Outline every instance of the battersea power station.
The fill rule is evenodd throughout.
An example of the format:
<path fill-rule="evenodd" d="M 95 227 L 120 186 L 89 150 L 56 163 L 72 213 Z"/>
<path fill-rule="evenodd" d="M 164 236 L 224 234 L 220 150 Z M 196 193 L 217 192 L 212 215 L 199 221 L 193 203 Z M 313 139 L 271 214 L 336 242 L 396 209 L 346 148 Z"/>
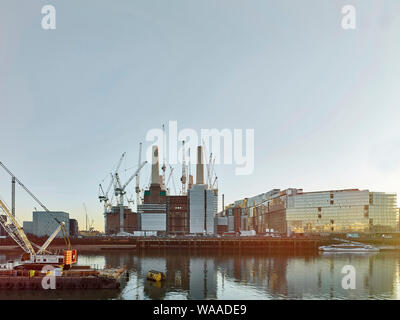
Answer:
<path fill-rule="evenodd" d="M 153 236 L 166 234 L 181 235 L 192 234 L 196 235 L 215 234 L 215 229 L 214 222 L 217 215 L 218 203 L 218 189 L 206 184 L 204 176 L 203 147 L 199 146 L 197 150 L 196 179 L 195 184 L 190 173 L 188 177 L 187 190 L 182 190 L 181 195 L 170 195 L 164 181 L 164 176 L 160 175 L 159 154 L 158 146 L 153 146 L 152 151 L 152 155 L 151 182 L 148 190 L 144 190 L 143 199 L 143 203 L 137 204 L 137 212 L 133 212 L 129 207 L 123 206 L 123 212 L 119 206 L 112 206 L 110 211 L 105 214 L 106 234 L 130 235 L 139 236 Z M 121 220 L 121 212 L 125 216 Z"/>

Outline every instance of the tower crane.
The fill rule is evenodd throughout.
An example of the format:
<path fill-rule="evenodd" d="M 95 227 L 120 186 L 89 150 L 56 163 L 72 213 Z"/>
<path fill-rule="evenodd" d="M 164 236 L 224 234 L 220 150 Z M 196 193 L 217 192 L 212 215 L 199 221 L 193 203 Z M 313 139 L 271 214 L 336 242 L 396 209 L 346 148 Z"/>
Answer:
<path fill-rule="evenodd" d="M 211 170 L 213 160 L 212 157 L 212 153 L 210 153 L 209 159 L 207 163 L 207 183 L 210 189 L 211 187 L 212 189 L 212 168 Z"/>
<path fill-rule="evenodd" d="M 186 182 L 187 178 L 186 175 L 186 170 L 185 153 L 185 141 L 182 141 L 182 174 L 181 178 L 182 188 L 182 195 L 186 195 Z"/>
<path fill-rule="evenodd" d="M 14 262 L 13 268 L 28 268 L 33 269 L 44 264 L 55 265 L 63 265 L 64 269 L 69 269 L 73 263 L 76 263 L 77 259 L 77 250 L 72 250 L 70 240 L 64 222 L 59 221 L 56 217 L 52 216 L 51 212 L 47 208 L 2 162 L 0 162 L 0 166 L 3 167 L 6 172 L 11 175 L 20 186 L 45 210 L 45 213 L 55 220 L 59 225 L 53 233 L 39 249 L 36 253 L 33 246 L 38 246 L 30 242 L 22 228 L 14 216 L 7 207 L 0 199 L 0 224 L 15 242 L 20 246 L 24 253 L 20 261 Z M 50 244 L 60 231 L 62 232 L 67 248 L 64 252 L 64 255 L 50 253 L 47 249 Z"/>
<path fill-rule="evenodd" d="M 166 138 L 165 129 L 165 125 L 162 126 L 163 136 L 163 164 L 161 170 L 162 168 L 163 176 L 163 181 L 162 181 L 166 189 L 166 184 L 165 186 L 166 180 Z"/>
<path fill-rule="evenodd" d="M 215 174 L 214 168 L 215 162 L 215 158 L 211 152 L 209 156 L 209 159 L 205 158 L 206 159 L 207 179 L 207 187 L 213 190 L 217 182 L 217 177 Z M 203 144 L 204 152 L 207 153 L 206 145 L 204 139 L 202 142 Z M 214 174 L 215 175 L 214 182 L 213 180 Z"/>
<path fill-rule="evenodd" d="M 100 202 L 104 202 L 104 212 L 106 216 L 106 214 L 111 205 L 110 199 L 109 199 L 108 195 L 113 184 L 113 176 L 111 172 L 111 179 L 105 193 L 101 182 L 99 185 L 99 194 L 98 199 L 99 197 Z"/>
<path fill-rule="evenodd" d="M 212 159 L 210 158 L 211 163 L 210 168 L 210 188 L 213 189 L 218 189 L 218 178 L 215 172 L 215 157 Z M 213 176 L 214 178 L 214 179 L 212 183 L 211 183 Z"/>
<path fill-rule="evenodd" d="M 99 200 L 104 203 L 104 219 L 105 225 L 104 223 L 105 229 L 105 233 L 107 233 L 108 226 L 107 225 L 107 216 L 110 210 L 111 206 L 112 206 L 111 201 L 108 196 L 110 190 L 113 184 L 113 176 L 111 173 L 111 179 L 108 187 L 107 188 L 106 192 L 104 192 L 104 190 L 101 183 L 100 185 L 99 183 Z"/>
<path fill-rule="evenodd" d="M 138 207 L 141 203 L 140 198 L 140 191 L 141 193 L 140 184 L 140 171 L 139 171 L 136 176 L 136 189 L 135 187 L 136 195 L 136 200 L 137 210 L 138 212 Z M 142 144 L 141 142 L 139 145 L 139 152 L 138 167 L 140 166 L 141 162 Z"/>
<path fill-rule="evenodd" d="M 207 162 L 207 157 L 205 157 L 207 174 L 207 188 L 211 187 L 210 186 L 210 165 L 208 160 Z M 204 152 L 204 154 L 207 154 L 207 150 L 206 145 L 204 139 L 202 141 Z M 211 153 L 210 156 L 211 158 Z"/>
<path fill-rule="evenodd" d="M 172 177 L 172 179 L 174 190 L 174 194 L 176 194 L 176 190 L 174 178 L 173 174 L 174 168 L 170 165 L 169 164 L 170 169 L 170 173 L 167 180 L 167 185 L 166 183 L 168 194 L 170 193 L 169 184 Z"/>
<path fill-rule="evenodd" d="M 112 182 L 114 185 L 114 189 L 116 190 L 117 185 L 120 184 L 119 179 L 119 177 L 118 172 L 122 163 L 124 158 L 125 158 L 126 152 L 124 152 L 121 157 L 114 172 L 115 173 L 111 173 L 112 181 Z"/>
<path fill-rule="evenodd" d="M 109 198 L 108 194 L 109 194 L 110 190 L 114 183 L 114 175 L 118 172 L 121 165 L 125 157 L 126 153 L 125 151 L 121 156 L 119 161 L 114 172 L 115 173 L 110 173 L 111 179 L 106 191 L 105 193 L 102 184 L 99 184 L 99 195 L 98 197 L 100 201 L 104 203 L 104 225 L 105 229 L 104 230 L 106 234 L 108 229 L 107 216 L 112 206 L 112 202 Z"/>
<path fill-rule="evenodd" d="M 191 155 L 190 151 L 191 151 L 189 147 L 188 152 L 189 159 L 188 172 L 188 189 L 190 190 L 192 188 L 193 184 L 193 177 L 191 173 Z"/>
<path fill-rule="evenodd" d="M 147 162 L 148 161 L 143 161 L 140 165 L 136 171 L 127 181 L 124 185 L 122 185 L 119 176 L 118 172 L 115 173 L 115 180 L 114 184 L 115 190 L 115 196 L 119 196 L 120 216 L 120 233 L 124 233 L 124 196 L 126 193 L 125 189 L 129 184 L 137 175 Z"/>

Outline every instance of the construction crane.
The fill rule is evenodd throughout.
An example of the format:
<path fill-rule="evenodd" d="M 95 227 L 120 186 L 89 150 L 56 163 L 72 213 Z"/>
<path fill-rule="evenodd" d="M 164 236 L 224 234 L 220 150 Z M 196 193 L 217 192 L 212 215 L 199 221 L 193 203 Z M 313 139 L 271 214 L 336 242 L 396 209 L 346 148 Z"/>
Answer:
<path fill-rule="evenodd" d="M 208 189 L 210 186 L 210 181 L 209 183 L 210 177 L 210 166 L 208 160 L 207 162 L 207 157 L 204 157 L 204 158 L 206 162 L 205 165 L 206 163 L 207 177 L 207 182 L 206 184 Z M 203 138 L 202 142 L 204 153 L 205 154 L 207 154 L 207 150 L 206 145 L 204 140 Z M 210 156 L 211 158 L 211 153 Z"/>
<path fill-rule="evenodd" d="M 185 141 L 182 141 L 182 174 L 181 178 L 182 188 L 182 195 L 186 195 L 186 182 L 187 178 L 186 175 L 186 170 L 185 153 Z"/>
<path fill-rule="evenodd" d="M 162 173 L 163 180 L 161 186 L 163 183 L 166 189 L 166 184 L 165 186 L 166 180 L 166 140 L 165 127 L 163 124 L 162 128 L 163 134 L 163 164 L 161 170 L 162 168 L 163 175 Z"/>
<path fill-rule="evenodd" d="M 213 162 L 212 157 L 212 153 L 210 153 L 209 159 L 207 163 L 207 183 L 209 188 L 212 188 L 212 174 L 211 172 L 212 160 Z"/>
<path fill-rule="evenodd" d="M 84 203 L 83 202 L 84 211 L 85 209 L 86 219 L 86 234 L 87 236 L 91 236 L 93 234 L 94 228 L 94 220 L 89 220 L 89 217 L 86 204 Z M 89 221 L 89 225 L 88 223 Z"/>
<path fill-rule="evenodd" d="M 125 189 L 129 184 L 137 175 L 147 162 L 148 161 L 143 161 L 136 171 L 127 181 L 124 185 L 121 185 L 121 183 L 118 172 L 115 173 L 115 184 L 114 182 L 115 194 L 118 198 L 119 196 L 120 216 L 120 233 L 124 233 L 124 196 L 126 193 Z"/>
<path fill-rule="evenodd" d="M 114 185 L 114 190 L 117 185 L 118 185 L 119 181 L 116 180 L 119 179 L 118 171 L 119 171 L 121 165 L 126 154 L 126 152 L 124 152 L 121 157 L 113 174 L 111 174 L 112 178 L 112 181 Z"/>
<path fill-rule="evenodd" d="M 21 248 L 25 252 L 20 262 L 16 262 L 14 267 L 23 268 L 31 268 L 43 264 L 50 264 L 59 265 L 63 264 L 66 269 L 70 268 L 72 264 L 77 261 L 77 254 L 76 250 L 72 250 L 70 241 L 64 222 L 61 222 L 55 217 L 51 213 L 47 208 L 2 162 L 0 162 L 0 166 L 22 187 L 45 211 L 52 218 L 60 225 L 57 228 L 37 252 L 34 251 L 33 245 L 37 247 L 37 245 L 30 242 L 25 233 L 13 214 L 7 207 L 4 202 L 0 201 L 0 224 L 10 236 Z M 47 248 L 51 242 L 57 235 L 61 230 L 67 247 L 64 251 L 64 255 L 52 254 L 43 254 L 48 253 Z"/>
<path fill-rule="evenodd" d="M 218 189 L 218 178 L 215 172 L 215 156 L 213 159 L 210 158 L 211 163 L 210 168 L 210 188 L 213 189 Z M 213 176 L 214 178 L 214 179 L 212 183 L 211 183 Z"/>
<path fill-rule="evenodd" d="M 114 172 L 115 173 L 110 173 L 111 179 L 106 191 L 105 193 L 101 183 L 99 185 L 99 195 L 98 197 L 100 201 L 104 203 L 104 230 L 106 234 L 108 229 L 107 216 L 112 206 L 112 201 L 110 200 L 108 195 L 115 181 L 114 182 L 114 177 L 117 172 L 118 172 L 121 165 L 125 157 L 126 153 L 125 151 L 121 156 L 119 161 Z"/>
<path fill-rule="evenodd" d="M 170 193 L 170 191 L 169 184 L 172 177 L 173 186 L 174 190 L 174 194 L 176 194 L 176 190 L 174 178 L 173 174 L 174 168 L 170 165 L 169 164 L 170 169 L 170 173 L 168 177 L 166 187 L 167 185 L 167 191 L 169 195 Z"/>
<path fill-rule="evenodd" d="M 133 204 L 135 203 L 134 196 L 132 193 L 130 197 L 128 195 L 127 198 L 128 206 L 130 206 L 133 210 Z"/>
<path fill-rule="evenodd" d="M 88 231 L 88 217 L 87 208 L 84 202 L 83 205 L 85 212 L 85 219 L 86 225 L 85 230 Z"/>
<path fill-rule="evenodd" d="M 61 230 L 64 226 L 65 228 L 65 224 L 66 223 L 62 222 L 53 233 L 40 248 L 37 253 L 38 255 L 43 254 L 47 251 L 46 250 L 50 244 L 58 234 Z"/>
<path fill-rule="evenodd" d="M 2 211 L 4 213 L 0 215 L 0 223 L 4 229 L 10 236 L 25 252 L 36 256 L 36 253 L 27 237 L 22 228 L 17 221 L 14 216 L 10 212 L 4 203 L 0 199 L 0 208 Z"/>
<path fill-rule="evenodd" d="M 104 223 L 105 228 L 105 232 L 107 232 L 107 216 L 109 212 L 112 205 L 111 201 L 108 196 L 110 190 L 113 184 L 113 176 L 111 173 L 111 179 L 108 187 L 105 193 L 104 190 L 101 183 L 100 185 L 99 183 L 99 200 L 104 203 L 104 219 L 105 225 Z"/>
<path fill-rule="evenodd" d="M 109 184 L 105 192 L 101 183 L 99 185 L 99 194 L 98 199 L 99 197 L 100 202 L 104 202 L 105 215 L 107 213 L 109 208 L 111 207 L 111 203 L 109 198 L 108 196 L 110 191 L 113 184 L 113 176 L 111 173 L 111 179 Z"/>
<path fill-rule="evenodd" d="M 140 198 L 141 189 L 140 188 L 140 171 L 139 171 L 136 176 L 136 185 L 135 189 L 136 193 L 136 200 L 137 210 L 138 212 L 138 207 L 141 203 Z M 140 166 L 141 162 L 142 144 L 141 142 L 139 145 L 139 152 L 138 167 Z"/>
<path fill-rule="evenodd" d="M 217 177 L 214 170 L 215 162 L 215 158 L 212 153 L 210 153 L 208 161 L 207 162 L 207 158 L 204 159 L 206 159 L 207 179 L 207 187 L 210 189 L 215 189 L 216 184 L 217 186 Z M 204 152 L 207 153 L 206 145 L 204 139 L 202 142 L 203 144 Z M 217 190 L 218 188 L 218 187 L 216 188 Z M 214 176 L 214 181 L 213 179 Z"/>
<path fill-rule="evenodd" d="M 190 151 L 191 151 L 189 147 L 188 152 L 189 159 L 188 172 L 188 189 L 190 190 L 192 188 L 193 184 L 193 177 L 191 173 L 191 155 Z"/>

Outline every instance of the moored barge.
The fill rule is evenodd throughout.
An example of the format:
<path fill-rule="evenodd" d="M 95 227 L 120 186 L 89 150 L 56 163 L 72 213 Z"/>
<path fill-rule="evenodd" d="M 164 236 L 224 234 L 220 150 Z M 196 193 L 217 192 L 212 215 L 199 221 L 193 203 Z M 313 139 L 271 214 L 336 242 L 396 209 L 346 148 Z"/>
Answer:
<path fill-rule="evenodd" d="M 0 290 L 35 290 L 58 289 L 78 289 L 82 290 L 91 289 L 119 289 L 121 284 L 120 280 L 122 276 L 126 271 L 126 267 L 118 268 L 94 269 L 84 266 L 75 266 L 68 270 L 64 271 L 55 269 L 54 271 L 48 272 L 43 272 L 40 270 L 28 270 L 24 269 L 16 270 L 0 270 Z M 50 289 L 48 285 L 43 285 L 43 283 L 51 284 L 50 276 L 54 276 L 54 287 Z"/>
<path fill-rule="evenodd" d="M 59 289 L 117 289 L 121 286 L 119 281 L 126 268 L 124 267 L 116 269 L 107 268 L 98 270 L 90 268 L 89 266 L 80 266 L 76 265 L 78 256 L 77 251 L 72 248 L 68 232 L 65 226 L 65 222 L 59 220 L 51 214 L 51 212 L 9 170 L 4 164 L 0 162 L 0 166 L 4 168 L 12 177 L 12 181 L 17 183 L 45 210 L 43 214 L 46 214 L 59 225 L 45 242 L 40 246 L 30 241 L 19 223 L 4 202 L 0 200 L 0 224 L 8 234 L 20 247 L 24 252 L 19 260 L 11 260 L 4 264 L 0 264 L 0 289 L 38 290 Z M 49 247 L 51 243 L 61 231 L 66 244 L 66 250 L 51 251 Z"/>

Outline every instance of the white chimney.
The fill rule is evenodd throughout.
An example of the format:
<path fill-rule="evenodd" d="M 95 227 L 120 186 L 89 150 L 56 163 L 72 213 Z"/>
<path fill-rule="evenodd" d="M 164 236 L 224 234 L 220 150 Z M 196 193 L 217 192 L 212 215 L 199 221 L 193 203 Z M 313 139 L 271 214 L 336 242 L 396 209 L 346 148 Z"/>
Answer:
<path fill-rule="evenodd" d="M 202 148 L 201 146 L 198 146 L 197 151 L 197 156 L 196 175 L 196 184 L 204 184 L 204 170 Z"/>
<path fill-rule="evenodd" d="M 152 164 L 151 183 L 153 185 L 160 185 L 159 174 L 159 161 L 158 146 L 154 145 L 152 148 Z"/>

